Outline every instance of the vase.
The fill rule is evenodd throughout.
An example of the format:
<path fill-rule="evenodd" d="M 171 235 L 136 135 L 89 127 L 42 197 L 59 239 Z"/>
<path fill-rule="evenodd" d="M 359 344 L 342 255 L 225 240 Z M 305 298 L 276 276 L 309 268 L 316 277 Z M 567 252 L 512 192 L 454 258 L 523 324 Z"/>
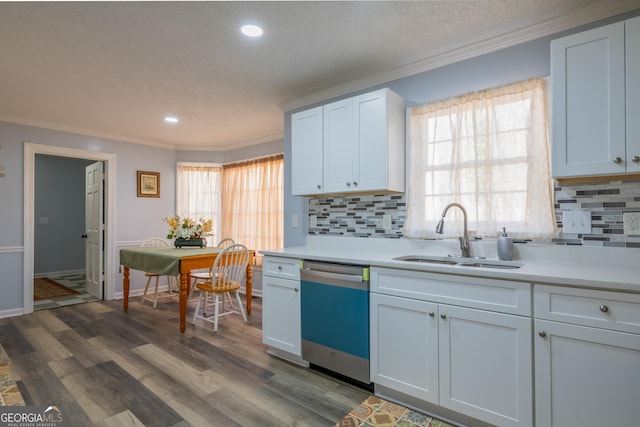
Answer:
<path fill-rule="evenodd" d="M 204 238 L 188 238 L 190 239 L 182 238 L 176 238 L 174 242 L 174 244 L 176 248 L 187 247 L 196 247 L 203 248 L 204 244 L 203 243 Z"/>

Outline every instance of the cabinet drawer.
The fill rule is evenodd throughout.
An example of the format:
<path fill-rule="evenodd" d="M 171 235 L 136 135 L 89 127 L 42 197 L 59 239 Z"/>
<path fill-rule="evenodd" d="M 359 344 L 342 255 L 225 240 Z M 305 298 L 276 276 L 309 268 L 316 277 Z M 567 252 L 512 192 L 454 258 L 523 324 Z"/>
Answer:
<path fill-rule="evenodd" d="M 263 275 L 299 280 L 300 278 L 300 262 L 298 259 L 284 258 L 264 257 L 263 262 Z"/>
<path fill-rule="evenodd" d="M 635 294 L 616 292 L 543 285 L 534 285 L 534 312 L 536 318 L 544 319 L 634 333 L 640 333 L 640 294 Z"/>
<path fill-rule="evenodd" d="M 371 268 L 371 292 L 398 296 L 415 299 L 493 311 L 527 316 L 531 316 L 531 287 L 530 283 L 495 279 L 490 279 L 402 270 L 381 268 Z"/>

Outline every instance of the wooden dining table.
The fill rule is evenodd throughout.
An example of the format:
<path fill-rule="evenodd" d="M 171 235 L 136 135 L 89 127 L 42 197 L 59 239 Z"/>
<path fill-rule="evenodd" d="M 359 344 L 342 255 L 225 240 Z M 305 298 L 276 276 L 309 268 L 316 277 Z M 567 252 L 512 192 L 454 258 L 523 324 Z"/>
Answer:
<path fill-rule="evenodd" d="M 128 311 L 128 304 L 130 285 L 130 269 L 180 278 L 179 306 L 180 316 L 180 331 L 184 332 L 186 328 L 186 313 L 187 301 L 191 284 L 191 277 L 190 272 L 193 270 L 211 268 L 217 256 L 224 248 L 215 247 L 209 248 L 136 248 L 124 248 L 120 250 L 120 264 L 123 268 L 123 305 L 124 311 Z M 251 315 L 252 279 L 252 266 L 254 262 L 255 250 L 249 250 L 249 262 L 246 272 L 246 313 Z"/>

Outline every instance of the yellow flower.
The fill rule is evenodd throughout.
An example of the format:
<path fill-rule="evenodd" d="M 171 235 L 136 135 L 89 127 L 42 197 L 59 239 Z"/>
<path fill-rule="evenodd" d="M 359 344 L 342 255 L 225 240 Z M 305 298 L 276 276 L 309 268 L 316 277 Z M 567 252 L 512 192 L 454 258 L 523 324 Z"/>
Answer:
<path fill-rule="evenodd" d="M 166 238 L 183 238 L 187 239 L 194 238 L 198 238 L 212 231 L 213 229 L 213 221 L 210 219 L 201 218 L 196 221 L 196 220 L 189 218 L 182 218 L 178 215 L 173 217 L 168 217 L 163 219 L 169 226 L 169 231 Z"/>

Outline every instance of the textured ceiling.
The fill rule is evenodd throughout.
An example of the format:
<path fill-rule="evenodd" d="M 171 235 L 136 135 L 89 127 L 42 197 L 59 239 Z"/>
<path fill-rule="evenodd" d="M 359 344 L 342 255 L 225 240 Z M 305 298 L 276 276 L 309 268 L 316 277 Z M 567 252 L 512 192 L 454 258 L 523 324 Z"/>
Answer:
<path fill-rule="evenodd" d="M 0 120 L 170 147 L 225 150 L 280 139 L 283 133 L 283 111 L 431 68 L 451 58 L 459 58 L 549 34 L 640 7 L 638 0 L 478 0 L 474 1 L 242 2 L 34 2 L 0 3 Z M 266 29 L 262 39 L 247 39 L 237 31 L 242 23 L 258 23 Z M 162 119 L 168 113 L 182 119 L 178 125 L 165 124 Z"/>

